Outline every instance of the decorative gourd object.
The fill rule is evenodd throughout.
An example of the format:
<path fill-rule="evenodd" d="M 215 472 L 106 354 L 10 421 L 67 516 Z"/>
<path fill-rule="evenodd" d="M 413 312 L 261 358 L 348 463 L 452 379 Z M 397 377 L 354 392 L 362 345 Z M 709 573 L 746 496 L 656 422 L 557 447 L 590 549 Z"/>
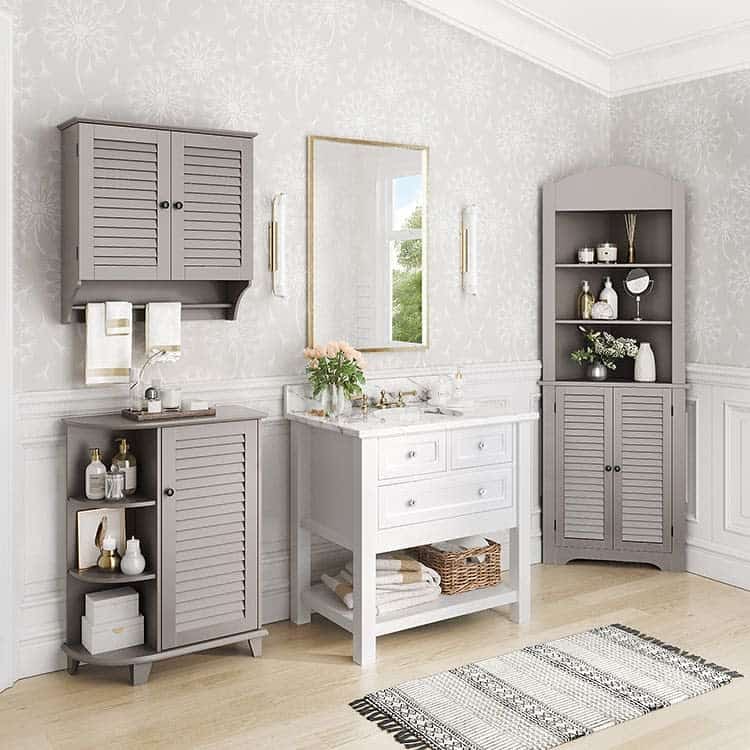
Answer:
<path fill-rule="evenodd" d="M 616 317 L 611 305 L 607 302 L 599 301 L 593 305 L 591 314 L 593 319 L 598 320 L 610 320 Z"/>
<path fill-rule="evenodd" d="M 127 575 L 139 575 L 145 570 L 146 562 L 140 548 L 140 540 L 132 536 L 127 542 L 125 555 L 121 558 L 120 567 L 121 571 Z"/>

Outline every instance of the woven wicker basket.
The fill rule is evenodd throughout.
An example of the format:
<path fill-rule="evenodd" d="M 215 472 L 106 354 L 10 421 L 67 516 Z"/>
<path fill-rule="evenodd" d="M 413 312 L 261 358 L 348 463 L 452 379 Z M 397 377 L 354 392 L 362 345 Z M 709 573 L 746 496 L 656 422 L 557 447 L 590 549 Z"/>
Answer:
<path fill-rule="evenodd" d="M 444 594 L 455 594 L 496 585 L 501 582 L 501 545 L 493 541 L 489 546 L 457 552 L 442 552 L 429 545 L 418 548 L 417 555 L 420 562 L 436 571 L 441 577 L 441 589 Z M 468 562 L 468 558 L 484 555 L 484 562 Z"/>

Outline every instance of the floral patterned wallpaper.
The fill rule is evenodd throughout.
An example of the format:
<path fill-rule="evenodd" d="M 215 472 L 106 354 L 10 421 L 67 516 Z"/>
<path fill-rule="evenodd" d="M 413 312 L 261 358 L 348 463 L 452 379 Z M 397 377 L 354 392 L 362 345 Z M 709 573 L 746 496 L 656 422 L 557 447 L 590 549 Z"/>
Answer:
<path fill-rule="evenodd" d="M 183 381 L 269 376 L 302 372 L 301 350 L 305 343 L 305 135 L 315 133 L 420 143 L 430 145 L 430 349 L 425 352 L 371 355 L 372 367 L 522 360 L 538 358 L 539 234 L 539 187 L 544 181 L 609 160 L 609 106 L 604 98 L 403 4 L 387 0 L 0 0 L 16 19 L 16 297 L 17 389 L 28 391 L 82 386 L 84 326 L 59 324 L 60 251 L 59 247 L 60 163 L 58 123 L 74 115 L 158 123 L 256 131 L 256 287 L 245 297 L 237 323 L 188 322 L 183 330 L 183 360 L 166 376 Z M 285 301 L 271 296 L 266 264 L 265 234 L 272 194 L 282 190 L 289 194 L 290 296 Z M 481 296 L 465 298 L 458 275 L 460 210 L 469 201 L 482 207 Z M 692 147 L 697 167 L 707 171 L 718 157 L 709 145 L 693 137 L 685 147 L 686 160 Z M 706 130 L 712 127 L 711 113 L 708 120 L 690 120 Z M 726 137 L 732 128 L 722 118 L 720 132 Z M 726 190 L 727 200 L 737 202 L 739 193 Z"/>
<path fill-rule="evenodd" d="M 615 163 L 630 163 L 673 175 L 687 184 L 687 358 L 689 362 L 750 366 L 750 251 L 750 71 L 746 70 L 626 96 L 615 100 L 612 109 L 612 158 Z"/>

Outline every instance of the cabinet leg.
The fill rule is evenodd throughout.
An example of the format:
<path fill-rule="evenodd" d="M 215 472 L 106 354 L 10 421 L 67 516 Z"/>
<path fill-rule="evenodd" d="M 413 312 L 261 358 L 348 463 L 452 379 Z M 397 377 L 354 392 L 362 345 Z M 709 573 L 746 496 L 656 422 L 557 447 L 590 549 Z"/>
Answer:
<path fill-rule="evenodd" d="M 68 674 L 73 675 L 77 673 L 80 663 L 80 661 L 73 658 L 67 655 L 67 670 Z"/>
<path fill-rule="evenodd" d="M 144 685 L 148 681 L 152 666 L 151 661 L 146 663 L 141 663 L 129 665 L 129 672 L 130 682 L 132 686 Z"/>
<path fill-rule="evenodd" d="M 511 551 L 510 562 L 511 572 L 519 600 L 511 606 L 511 619 L 515 622 L 521 624 L 528 622 L 531 616 L 530 567 L 530 509 L 532 489 L 532 478 L 533 464 L 531 423 L 522 421 L 516 427 L 517 485 L 517 511 L 518 515 L 516 527 L 510 530 L 510 541 Z"/>
<path fill-rule="evenodd" d="M 307 624 L 311 619 L 311 612 L 303 600 L 303 592 L 311 586 L 311 534 L 303 525 L 304 521 L 310 515 L 310 480 L 309 476 L 310 466 L 310 429 L 297 423 L 292 423 L 292 443 L 291 460 L 292 464 L 291 489 L 291 603 L 291 621 L 298 625 Z"/>
<path fill-rule="evenodd" d="M 262 646 L 263 638 L 259 638 L 248 639 L 248 644 L 250 648 L 251 653 L 253 657 L 258 658 L 262 656 Z"/>

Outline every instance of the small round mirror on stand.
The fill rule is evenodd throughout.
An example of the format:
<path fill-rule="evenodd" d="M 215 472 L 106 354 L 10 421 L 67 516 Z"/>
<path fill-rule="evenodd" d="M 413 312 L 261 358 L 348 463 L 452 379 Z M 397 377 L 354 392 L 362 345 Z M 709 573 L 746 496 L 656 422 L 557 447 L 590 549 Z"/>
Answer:
<path fill-rule="evenodd" d="M 639 268 L 629 271 L 624 281 L 624 287 L 626 292 L 636 300 L 636 315 L 633 320 L 636 321 L 641 321 L 640 310 L 640 305 L 641 297 L 649 294 L 653 289 L 654 281 L 646 270 Z"/>

